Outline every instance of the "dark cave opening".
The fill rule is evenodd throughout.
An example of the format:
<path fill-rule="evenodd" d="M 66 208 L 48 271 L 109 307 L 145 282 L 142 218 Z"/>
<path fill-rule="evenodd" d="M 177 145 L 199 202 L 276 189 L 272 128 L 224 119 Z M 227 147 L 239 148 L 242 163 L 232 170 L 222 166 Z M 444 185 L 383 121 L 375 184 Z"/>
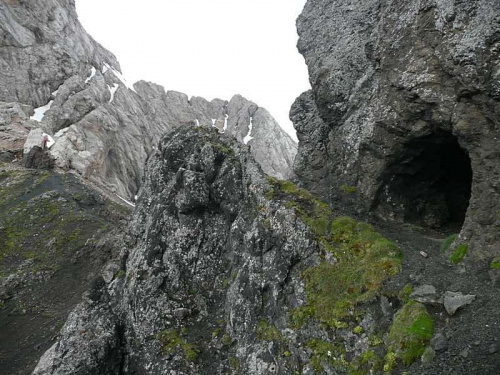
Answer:
<path fill-rule="evenodd" d="M 459 231 L 463 225 L 471 196 L 472 170 L 469 156 L 460 146 L 457 139 L 449 132 L 440 132 L 425 137 L 419 138 L 408 143 L 395 163 L 390 166 L 385 177 L 385 183 L 380 199 L 380 203 L 390 207 L 391 212 L 398 218 L 410 223 L 443 231 Z"/>

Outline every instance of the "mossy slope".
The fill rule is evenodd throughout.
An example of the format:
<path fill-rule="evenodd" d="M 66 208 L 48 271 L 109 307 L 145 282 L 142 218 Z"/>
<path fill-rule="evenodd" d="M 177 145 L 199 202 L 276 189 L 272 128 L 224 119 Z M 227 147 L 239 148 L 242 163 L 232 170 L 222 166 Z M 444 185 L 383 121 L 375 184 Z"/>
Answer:
<path fill-rule="evenodd" d="M 0 363 L 0 373 L 12 373 L 21 369 L 27 373 L 31 372 L 32 362 L 38 358 L 40 351 L 52 345 L 51 339 L 61 326 L 68 313 L 80 299 L 96 271 L 112 256 L 114 246 L 119 244 L 109 245 L 104 241 L 130 211 L 104 199 L 73 176 L 32 170 L 10 168 L 0 171 L 0 293 L 4 300 L 0 306 L 0 352 L 2 356 Z"/>

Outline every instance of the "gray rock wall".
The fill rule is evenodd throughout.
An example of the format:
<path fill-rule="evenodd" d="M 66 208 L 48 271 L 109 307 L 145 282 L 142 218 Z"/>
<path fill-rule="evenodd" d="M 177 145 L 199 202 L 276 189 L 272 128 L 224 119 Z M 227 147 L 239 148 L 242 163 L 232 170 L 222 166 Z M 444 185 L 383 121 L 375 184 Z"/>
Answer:
<path fill-rule="evenodd" d="M 461 241 L 468 242 L 476 257 L 489 257 L 499 252 L 497 244 L 500 240 L 499 193 L 497 188 L 500 178 L 498 153 L 499 147 L 499 99 L 500 3 L 486 0 L 470 2 L 446 1 L 387 1 L 309 0 L 297 23 L 300 38 L 298 46 L 308 65 L 312 90 L 298 98 L 290 113 L 300 141 L 294 170 L 306 186 L 330 201 L 345 199 L 346 187 L 356 189 L 355 198 L 365 210 L 373 210 L 386 219 L 412 221 L 416 224 L 444 229 L 451 218 L 465 213 L 454 213 L 456 206 L 468 206 L 465 223 L 458 218 L 455 227 L 461 230 Z M 465 170 L 472 168 L 472 176 L 467 183 Z M 469 184 L 470 203 L 465 193 Z M 456 169 L 454 176 L 448 175 L 450 169 Z M 454 198 L 453 194 L 462 194 L 462 199 Z M 456 155 L 449 161 L 446 155 Z"/>

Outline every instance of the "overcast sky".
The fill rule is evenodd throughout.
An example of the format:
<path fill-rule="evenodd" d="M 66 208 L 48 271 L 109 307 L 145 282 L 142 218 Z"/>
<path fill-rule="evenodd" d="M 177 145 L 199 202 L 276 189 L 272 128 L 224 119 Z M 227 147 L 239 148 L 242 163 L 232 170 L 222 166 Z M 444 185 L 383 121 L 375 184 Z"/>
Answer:
<path fill-rule="evenodd" d="M 227 100 L 238 93 L 267 109 L 289 133 L 295 133 L 288 117 L 290 107 L 296 97 L 309 88 L 307 70 L 303 59 L 296 49 L 297 37 L 295 21 L 307 0 L 81 0 L 76 0 L 80 22 L 94 38 L 117 56 L 127 81 L 147 80 L 160 84 L 167 90 L 181 91 L 191 96 L 202 96 L 209 100 L 217 97 Z"/>

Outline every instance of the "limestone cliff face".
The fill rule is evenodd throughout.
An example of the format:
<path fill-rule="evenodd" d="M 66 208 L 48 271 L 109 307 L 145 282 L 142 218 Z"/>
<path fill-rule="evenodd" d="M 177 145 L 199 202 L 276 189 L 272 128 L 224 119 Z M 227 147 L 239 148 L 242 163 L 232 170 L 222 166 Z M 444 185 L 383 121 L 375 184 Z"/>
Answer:
<path fill-rule="evenodd" d="M 468 242 L 475 255 L 482 258 L 497 255 L 500 238 L 499 196 L 500 166 L 498 157 L 500 128 L 499 114 L 500 110 L 500 2 L 486 0 L 461 2 L 451 0 L 387 1 L 309 0 L 297 23 L 300 36 L 299 48 L 308 65 L 312 89 L 298 98 L 291 111 L 300 142 L 294 170 L 308 187 L 330 201 L 345 199 L 346 193 L 356 191 L 357 200 L 365 210 L 373 210 L 386 218 L 402 220 L 434 228 L 461 228 L 460 240 Z"/>
<path fill-rule="evenodd" d="M 37 108 L 47 104 L 51 98 L 51 94 L 70 77 L 77 75 L 85 75 L 89 65 L 102 66 L 106 63 L 118 70 L 120 67 L 115 57 L 96 42 L 87 34 L 77 19 L 74 0 L 42 0 L 38 1 L 1 1 L 0 6 L 0 53 L 1 59 L 0 82 L 0 101 L 7 102 L 17 102 Z"/>
<path fill-rule="evenodd" d="M 168 91 L 152 83 L 140 82 L 133 86 L 124 79 L 120 72 L 120 67 L 114 56 L 99 45 L 83 29 L 77 18 L 74 2 L 67 0 L 45 0 L 33 2 L 4 1 L 0 6 L 0 52 L 2 67 L 0 74 L 0 116 L 9 120 L 1 123 L 0 153 L 6 160 L 18 155 L 30 129 L 40 127 L 57 141 L 51 151 L 58 167 L 77 171 L 81 175 L 110 189 L 126 199 L 133 200 L 139 188 L 144 163 L 164 134 L 180 126 L 216 126 L 222 132 L 226 130 L 240 141 L 252 145 L 252 152 L 267 173 L 280 178 L 293 177 L 292 166 L 297 147 L 295 142 L 284 132 L 266 110 L 237 95 L 229 101 L 217 99 L 211 102 L 195 97 L 190 99 L 184 94 Z M 19 116 L 13 118 L 13 107 Z"/>

